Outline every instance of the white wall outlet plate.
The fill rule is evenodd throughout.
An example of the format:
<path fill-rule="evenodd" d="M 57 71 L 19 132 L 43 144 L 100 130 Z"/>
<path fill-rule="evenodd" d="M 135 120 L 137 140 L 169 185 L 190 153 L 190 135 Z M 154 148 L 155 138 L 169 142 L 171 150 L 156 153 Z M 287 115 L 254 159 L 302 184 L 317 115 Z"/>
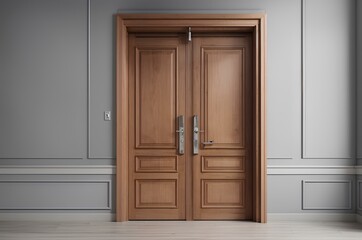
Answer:
<path fill-rule="evenodd" d="M 104 120 L 107 121 L 111 121 L 111 111 L 105 111 L 104 114 Z"/>

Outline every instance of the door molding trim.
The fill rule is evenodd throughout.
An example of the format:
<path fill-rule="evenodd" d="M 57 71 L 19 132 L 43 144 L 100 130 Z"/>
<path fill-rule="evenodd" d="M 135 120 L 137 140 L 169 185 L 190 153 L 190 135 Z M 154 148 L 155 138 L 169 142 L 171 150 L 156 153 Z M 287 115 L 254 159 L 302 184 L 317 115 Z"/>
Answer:
<path fill-rule="evenodd" d="M 224 32 L 230 31 L 237 32 L 243 32 L 247 31 L 253 33 L 253 49 L 254 53 L 253 68 L 253 148 L 252 154 L 253 158 L 253 190 L 254 194 L 253 217 L 253 221 L 265 223 L 267 219 L 266 202 L 266 94 L 266 16 L 263 12 L 254 14 L 117 14 L 117 42 L 116 97 L 117 124 L 116 129 L 117 140 L 116 145 L 116 177 L 117 181 L 116 188 L 116 217 L 117 221 L 128 221 L 128 215 L 128 103 L 128 33 L 132 32 L 160 30 L 164 32 L 181 32 L 189 26 L 195 29 Z"/>

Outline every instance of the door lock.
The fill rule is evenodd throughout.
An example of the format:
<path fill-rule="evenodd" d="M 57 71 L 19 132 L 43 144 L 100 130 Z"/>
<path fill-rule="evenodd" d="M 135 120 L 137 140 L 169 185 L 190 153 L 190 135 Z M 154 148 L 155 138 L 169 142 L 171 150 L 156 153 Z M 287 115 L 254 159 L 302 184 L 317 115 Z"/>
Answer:
<path fill-rule="evenodd" d="M 184 133 L 185 135 L 184 126 L 184 117 L 185 116 L 182 115 L 178 116 L 177 121 L 178 126 L 178 130 L 175 131 L 178 133 L 178 153 L 181 155 L 185 154 L 184 153 Z"/>
<path fill-rule="evenodd" d="M 193 118 L 193 154 L 195 154 L 195 155 L 199 153 L 199 134 L 200 132 L 204 132 L 204 130 L 200 130 L 199 127 L 199 119 L 197 115 L 194 115 Z"/>

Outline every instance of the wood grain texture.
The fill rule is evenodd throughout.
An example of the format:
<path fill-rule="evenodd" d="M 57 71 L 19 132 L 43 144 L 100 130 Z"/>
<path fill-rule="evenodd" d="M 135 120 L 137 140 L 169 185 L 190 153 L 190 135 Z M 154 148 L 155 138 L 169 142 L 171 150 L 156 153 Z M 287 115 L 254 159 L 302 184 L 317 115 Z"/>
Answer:
<path fill-rule="evenodd" d="M 136 166 L 135 167 L 135 171 L 138 172 L 155 172 L 153 173 L 162 172 L 177 172 L 178 163 L 177 162 L 177 157 L 175 156 L 156 156 L 158 157 L 152 156 L 138 156 L 140 157 L 136 157 L 135 162 Z"/>
<path fill-rule="evenodd" d="M 128 33 L 123 20 L 120 16 L 117 16 L 117 64 L 116 73 L 117 77 L 116 88 L 117 93 L 116 96 L 116 107 L 117 111 L 116 116 L 117 120 L 116 129 L 116 135 L 117 139 L 116 146 L 116 159 L 117 163 L 116 170 L 116 177 L 117 181 L 116 186 L 116 215 L 117 221 L 128 221 L 128 146 L 128 102 L 129 98 L 128 91 L 128 51 Z"/>
<path fill-rule="evenodd" d="M 202 187 L 202 199 L 201 204 L 202 208 L 245 208 L 245 180 L 241 179 L 210 180 L 206 179 L 201 181 Z"/>
<path fill-rule="evenodd" d="M 258 41 L 259 43 L 259 50 L 260 58 L 258 58 L 260 62 L 260 66 L 257 70 L 257 72 L 260 72 L 260 78 L 255 80 L 260 83 L 260 88 L 257 89 L 259 93 L 255 95 L 260 99 L 260 104 L 258 107 L 260 110 L 260 115 L 257 121 L 261 123 L 260 124 L 258 131 L 260 135 L 256 138 L 258 142 L 254 144 L 260 145 L 259 148 L 260 157 L 254 160 L 260 163 L 256 171 L 260 171 L 260 179 L 259 186 L 260 196 L 257 200 L 261 202 L 257 207 L 258 209 L 260 205 L 260 217 L 259 221 L 263 223 L 267 223 L 267 198 L 266 194 L 267 180 L 267 169 L 266 136 L 266 74 L 266 45 L 267 41 L 266 36 L 266 15 L 265 15 L 259 19 L 260 21 L 258 29 L 260 37 Z"/>
<path fill-rule="evenodd" d="M 136 208 L 158 208 L 156 209 L 165 208 L 177 208 L 177 199 L 178 185 L 176 179 L 167 179 L 163 180 L 157 179 L 143 179 L 141 180 L 136 180 L 135 185 L 136 183 Z"/>
<path fill-rule="evenodd" d="M 249 240 L 253 239 L 284 240 L 318 240 L 322 239 L 329 240 L 361 240 L 361 223 L 325 222 L 273 222 L 266 224 L 259 224 L 251 222 L 221 221 L 189 221 L 185 222 L 163 221 L 137 221 L 133 222 L 114 223 L 106 222 L 100 223 L 78 222 L 64 222 L 60 223 L 54 222 L 0 222 L 0 239 L 35 240 L 44 239 L 51 240 L 70 239 L 74 240 L 95 239 L 120 240 L 126 239 L 139 240 L 194 240 L 198 239 L 219 240 Z"/>
<path fill-rule="evenodd" d="M 129 58 L 129 119 L 129 147 L 128 184 L 129 218 L 134 220 L 153 219 L 185 219 L 185 155 L 177 155 L 176 126 L 177 116 L 185 115 L 185 47 L 184 40 L 179 36 L 145 36 L 137 34 L 130 34 L 128 54 Z"/>
<path fill-rule="evenodd" d="M 229 37 L 206 37 L 198 36 L 193 39 L 193 100 L 193 114 L 200 116 L 200 126 L 203 131 L 200 135 L 199 154 L 193 156 L 193 200 L 194 219 L 252 219 L 253 197 L 253 183 L 252 156 L 248 153 L 252 152 L 251 131 L 253 125 L 252 120 L 252 97 L 250 93 L 252 88 L 252 34 L 246 34 L 241 36 Z M 234 159 L 243 159 L 243 163 L 239 162 L 239 171 L 230 171 L 238 162 Z M 203 142 L 214 141 L 212 145 L 204 145 Z M 216 166 L 209 165 L 216 161 Z M 241 172 L 240 166 L 244 167 Z"/>
<path fill-rule="evenodd" d="M 245 157 L 243 156 L 205 156 L 201 158 L 202 163 L 201 171 L 204 172 L 245 172 Z"/>
<path fill-rule="evenodd" d="M 135 68 L 136 92 L 135 96 L 136 118 L 136 148 L 176 148 L 176 143 L 175 120 L 178 98 L 176 90 L 178 78 L 176 73 L 177 69 L 177 47 L 173 48 L 168 48 L 161 45 L 150 47 L 140 47 L 136 46 L 135 63 Z M 167 44 L 167 42 L 161 41 L 162 43 Z M 153 40 L 158 42 L 158 39 Z"/>
<path fill-rule="evenodd" d="M 193 26 L 193 33 L 217 32 L 230 34 L 234 32 L 245 33 L 253 33 L 253 90 L 250 94 L 252 95 L 252 113 L 253 118 L 252 139 L 253 145 L 250 155 L 253 160 L 253 193 L 254 200 L 252 220 L 259 222 L 266 222 L 266 135 L 265 106 L 266 54 L 266 14 L 260 14 L 143 14 L 121 14 L 117 16 L 117 72 L 117 221 L 124 221 L 128 220 L 128 161 L 129 152 L 128 147 L 128 102 L 129 98 L 128 93 L 128 55 L 127 51 L 128 47 L 128 33 L 133 32 L 160 32 L 176 34 L 185 34 L 185 29 L 189 26 Z M 186 206 L 187 204 L 186 218 L 191 221 L 192 205 L 192 192 L 186 195 Z M 192 186 L 191 175 L 186 172 L 186 185 L 189 189 Z M 189 74 L 186 86 L 187 91 L 192 91 L 192 82 Z M 185 65 L 186 71 L 190 73 L 193 65 L 190 63 Z M 187 109 L 192 106 L 192 100 L 188 97 L 186 100 Z M 192 164 L 186 163 L 187 172 L 192 172 Z M 190 127 L 186 125 L 186 138 L 190 136 Z M 188 53 L 187 57 L 189 63 L 192 57 Z M 186 142 L 186 148 L 191 148 L 191 144 Z M 190 52 L 189 46 L 187 46 L 188 52 Z M 189 116 L 191 112 L 187 110 Z"/>
<path fill-rule="evenodd" d="M 203 64 L 200 70 L 203 77 L 203 96 L 201 100 L 204 100 L 204 105 L 202 106 L 204 113 L 204 121 L 205 139 L 215 141 L 209 148 L 220 147 L 237 147 L 244 148 L 245 121 L 243 112 L 245 108 L 244 103 L 244 88 L 245 76 L 243 76 L 245 69 L 245 55 L 244 48 L 215 46 L 211 47 L 212 43 L 205 43 L 208 47 L 201 47 L 202 61 Z M 195 50 L 197 55 L 201 51 Z"/>

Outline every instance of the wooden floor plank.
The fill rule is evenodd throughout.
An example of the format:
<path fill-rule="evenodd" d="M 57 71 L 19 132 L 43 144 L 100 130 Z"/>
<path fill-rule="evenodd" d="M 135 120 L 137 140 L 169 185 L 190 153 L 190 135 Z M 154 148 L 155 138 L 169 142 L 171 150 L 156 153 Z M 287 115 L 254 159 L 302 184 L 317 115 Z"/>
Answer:
<path fill-rule="evenodd" d="M 358 223 L 351 223 L 329 222 L 322 223 L 312 222 L 274 222 L 266 224 L 247 222 L 217 221 L 210 221 L 206 222 L 198 221 L 181 222 L 177 221 L 136 221 L 138 222 L 108 223 L 95 223 L 45 222 L 0 222 L 0 240 L 19 240 L 23 239 L 32 240 L 62 240 L 66 239 L 75 240 L 119 240 L 123 239 L 136 240 L 201 240 L 205 239 L 210 240 L 238 240 L 243 239 L 254 240 L 258 239 L 279 240 L 311 240 L 315 239 L 348 240 L 362 240 L 362 225 Z"/>

